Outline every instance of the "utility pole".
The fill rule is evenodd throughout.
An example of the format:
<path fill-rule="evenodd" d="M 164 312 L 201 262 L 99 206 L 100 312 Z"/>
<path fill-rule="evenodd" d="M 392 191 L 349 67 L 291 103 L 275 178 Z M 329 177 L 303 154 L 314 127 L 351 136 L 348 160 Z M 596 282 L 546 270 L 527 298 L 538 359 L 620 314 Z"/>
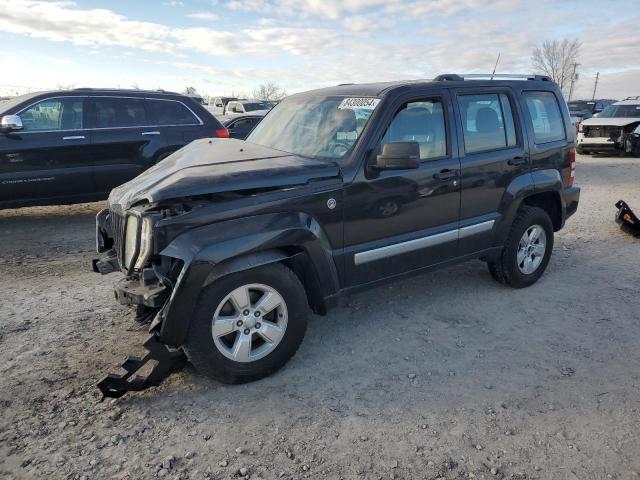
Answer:
<path fill-rule="evenodd" d="M 571 80 L 569 96 L 569 101 L 571 100 L 572 96 L 573 89 L 575 80 L 576 80 L 576 69 L 579 64 L 577 63 L 573 63 L 573 68 Z"/>
<path fill-rule="evenodd" d="M 595 82 L 592 98 L 592 101 L 595 100 L 596 91 L 599 78 L 599 72 L 597 72 Z"/>

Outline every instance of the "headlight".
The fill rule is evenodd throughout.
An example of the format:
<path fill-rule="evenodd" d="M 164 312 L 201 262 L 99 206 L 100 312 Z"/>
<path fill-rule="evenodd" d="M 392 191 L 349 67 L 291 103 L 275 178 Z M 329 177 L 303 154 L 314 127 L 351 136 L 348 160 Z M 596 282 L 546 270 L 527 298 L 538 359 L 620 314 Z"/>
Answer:
<path fill-rule="evenodd" d="M 142 269 L 147 262 L 152 251 L 152 223 L 150 218 L 146 217 L 142 220 L 141 234 L 140 241 L 140 247 L 138 257 L 134 267 L 137 269 Z"/>
<path fill-rule="evenodd" d="M 126 222 L 125 233 L 124 264 L 124 268 L 130 268 L 132 260 L 136 253 L 137 247 L 138 216 L 133 215 L 129 215 Z"/>

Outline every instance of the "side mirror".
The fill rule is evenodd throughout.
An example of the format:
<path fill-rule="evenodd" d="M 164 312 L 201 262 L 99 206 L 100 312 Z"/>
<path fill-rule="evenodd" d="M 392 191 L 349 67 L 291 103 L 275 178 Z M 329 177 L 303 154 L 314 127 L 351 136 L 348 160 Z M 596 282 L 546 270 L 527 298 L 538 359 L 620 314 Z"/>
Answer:
<path fill-rule="evenodd" d="M 419 143 L 412 141 L 404 141 L 400 142 L 391 142 L 384 145 L 381 155 L 377 155 L 374 167 L 379 170 L 392 170 L 415 169 L 419 167 L 420 163 L 420 152 Z"/>
<path fill-rule="evenodd" d="M 23 124 L 20 116 L 16 115 L 4 115 L 0 120 L 0 132 L 6 133 L 13 131 L 18 131 L 23 129 Z"/>

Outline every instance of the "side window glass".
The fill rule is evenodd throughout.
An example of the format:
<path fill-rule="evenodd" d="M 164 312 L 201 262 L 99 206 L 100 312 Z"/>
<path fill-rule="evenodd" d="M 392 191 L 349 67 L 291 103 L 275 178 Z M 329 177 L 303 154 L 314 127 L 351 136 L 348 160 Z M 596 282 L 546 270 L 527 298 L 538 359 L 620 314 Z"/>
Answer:
<path fill-rule="evenodd" d="M 131 98 L 105 97 L 92 97 L 93 111 L 93 128 L 114 128 L 143 126 L 148 125 L 143 99 Z"/>
<path fill-rule="evenodd" d="M 566 136 L 564 124 L 559 105 L 555 96 L 552 92 L 536 91 L 524 92 L 528 112 L 533 125 L 535 143 L 540 144 L 560 140 L 564 140 Z"/>
<path fill-rule="evenodd" d="M 465 152 L 470 153 L 508 148 L 517 144 L 515 125 L 511 107 L 508 96 L 504 94 L 478 94 L 474 95 L 459 95 L 458 100 L 463 126 Z"/>
<path fill-rule="evenodd" d="M 73 130 L 83 128 L 83 99 L 79 97 L 69 97 L 44 100 L 30 107 L 19 114 L 22 120 L 24 131 Z"/>
<path fill-rule="evenodd" d="M 405 105 L 396 115 L 389 126 L 381 142 L 380 149 L 386 143 L 402 141 L 417 141 L 420 147 L 420 160 L 425 160 L 447 156 L 447 143 L 445 121 L 442 102 L 436 99 L 412 102 Z"/>
<path fill-rule="evenodd" d="M 185 125 L 194 125 L 200 123 L 194 115 L 186 106 L 179 102 L 171 100 L 152 100 L 147 100 L 148 110 L 153 124 L 160 126 Z"/>

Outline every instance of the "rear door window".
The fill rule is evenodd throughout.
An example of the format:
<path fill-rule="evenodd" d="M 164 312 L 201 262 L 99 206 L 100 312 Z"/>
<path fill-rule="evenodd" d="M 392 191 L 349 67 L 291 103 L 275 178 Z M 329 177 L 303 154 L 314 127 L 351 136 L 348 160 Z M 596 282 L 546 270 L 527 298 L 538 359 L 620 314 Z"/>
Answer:
<path fill-rule="evenodd" d="M 147 107 L 151 121 L 155 125 L 161 126 L 188 125 L 197 125 L 201 123 L 197 117 L 193 114 L 191 110 L 182 103 L 172 100 L 147 99 Z"/>
<path fill-rule="evenodd" d="M 95 128 L 112 128 L 135 127 L 144 126 L 149 124 L 145 110 L 144 99 L 138 98 L 104 97 L 91 97 L 93 126 Z"/>
<path fill-rule="evenodd" d="M 553 92 L 535 91 L 524 92 L 524 96 L 527 106 L 527 110 L 533 125 L 535 144 L 541 144 L 566 139 L 565 127 L 558 102 Z"/>
<path fill-rule="evenodd" d="M 517 145 L 517 138 L 513 115 L 508 96 L 502 93 L 489 93 L 486 94 L 458 95 L 458 103 L 462 121 L 465 149 L 465 153 L 472 153 L 510 148 Z"/>
<path fill-rule="evenodd" d="M 41 101 L 31 106 L 19 113 L 23 123 L 23 131 L 45 131 L 68 130 L 75 130 L 83 128 L 83 98 L 79 97 L 61 97 Z"/>

